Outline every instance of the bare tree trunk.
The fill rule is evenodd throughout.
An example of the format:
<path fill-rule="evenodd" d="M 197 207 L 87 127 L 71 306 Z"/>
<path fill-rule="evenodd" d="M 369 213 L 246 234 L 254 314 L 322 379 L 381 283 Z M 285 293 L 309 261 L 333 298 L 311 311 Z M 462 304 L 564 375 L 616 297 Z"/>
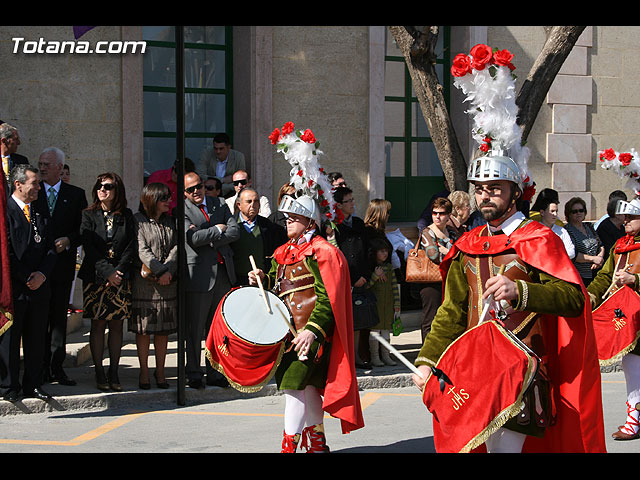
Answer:
<path fill-rule="evenodd" d="M 466 172 L 466 164 L 453 127 L 444 98 L 443 89 L 438 80 L 435 68 L 436 56 L 434 51 L 438 32 L 438 26 L 425 26 L 421 31 L 414 27 L 391 26 L 389 28 L 403 54 L 414 84 L 414 88 L 430 134 L 438 154 L 443 170 L 451 191 L 467 189 Z"/>
<path fill-rule="evenodd" d="M 547 40 L 530 71 L 517 96 L 516 104 L 519 108 L 517 122 L 523 130 L 522 139 L 525 143 L 532 128 L 541 106 L 544 101 L 549 89 L 562 65 L 571 51 L 575 43 L 586 27 L 582 26 L 555 26 L 546 29 L 548 33 Z"/>
<path fill-rule="evenodd" d="M 433 142 L 438 153 L 442 168 L 451 190 L 467 190 L 466 171 L 466 163 L 448 112 L 440 84 L 435 71 L 436 56 L 434 51 L 438 33 L 438 26 L 415 27 L 411 26 L 390 26 L 389 28 L 403 54 L 414 84 L 414 88 Z M 517 96 L 516 103 L 519 109 L 517 121 L 523 131 L 522 141 L 525 142 L 532 128 L 541 106 L 557 74 L 579 37 L 586 27 L 582 26 L 554 26 L 545 28 L 548 36 L 544 46 L 522 86 Z"/>

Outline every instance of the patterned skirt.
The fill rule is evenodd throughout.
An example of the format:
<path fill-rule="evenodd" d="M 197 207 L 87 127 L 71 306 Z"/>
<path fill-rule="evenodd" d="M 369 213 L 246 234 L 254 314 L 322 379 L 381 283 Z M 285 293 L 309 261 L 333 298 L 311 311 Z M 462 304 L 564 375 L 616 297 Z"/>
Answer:
<path fill-rule="evenodd" d="M 168 285 L 161 285 L 154 281 L 144 279 L 138 275 L 134 275 L 132 282 L 132 302 L 131 315 L 128 322 L 128 331 L 138 334 L 151 334 L 168 335 L 177 331 L 177 282 L 172 282 Z"/>
<path fill-rule="evenodd" d="M 113 320 L 123 320 L 130 318 L 131 298 L 131 287 L 129 279 L 123 279 L 120 287 L 110 286 L 103 284 L 87 283 L 83 291 L 83 317 L 87 318 L 104 320 L 108 321 Z"/>

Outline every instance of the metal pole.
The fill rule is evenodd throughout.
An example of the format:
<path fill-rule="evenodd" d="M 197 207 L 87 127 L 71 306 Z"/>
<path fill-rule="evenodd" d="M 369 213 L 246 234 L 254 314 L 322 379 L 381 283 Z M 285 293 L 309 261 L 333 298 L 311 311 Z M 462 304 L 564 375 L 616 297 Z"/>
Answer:
<path fill-rule="evenodd" d="M 177 219 L 176 226 L 178 233 L 178 277 L 177 281 L 178 297 L 178 374 L 177 405 L 185 405 L 185 338 L 186 334 L 184 281 L 186 270 L 184 223 L 184 168 L 185 146 L 184 115 L 184 28 L 176 25 L 175 29 L 176 47 L 175 53 L 176 89 L 176 137 L 177 167 L 177 200 L 176 215 Z"/>

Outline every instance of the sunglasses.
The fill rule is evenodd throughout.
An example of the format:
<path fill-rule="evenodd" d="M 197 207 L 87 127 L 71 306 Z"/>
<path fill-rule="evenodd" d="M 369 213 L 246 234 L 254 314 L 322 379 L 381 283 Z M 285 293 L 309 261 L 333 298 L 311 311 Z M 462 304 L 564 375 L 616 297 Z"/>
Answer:
<path fill-rule="evenodd" d="M 432 215 L 435 216 L 445 216 L 450 214 L 445 212 L 440 212 L 432 211 Z"/>
<path fill-rule="evenodd" d="M 185 188 L 185 192 L 192 194 L 197 190 L 198 190 L 202 189 L 204 185 L 201 183 L 199 183 L 197 184 L 187 188 Z"/>
<path fill-rule="evenodd" d="M 571 212 L 572 214 L 585 213 L 585 209 L 574 209 L 576 210 L 571 210 Z"/>
<path fill-rule="evenodd" d="M 216 189 L 218 188 L 214 185 L 205 185 L 205 189 L 208 191 L 218 190 Z"/>
<path fill-rule="evenodd" d="M 243 179 L 241 180 L 234 180 L 233 183 L 234 186 L 242 185 L 246 185 L 248 182 L 248 180 L 247 179 Z"/>
<path fill-rule="evenodd" d="M 113 183 L 102 183 L 98 189 L 99 190 L 104 189 L 105 191 L 109 191 L 114 189 L 117 186 Z"/>
<path fill-rule="evenodd" d="M 171 195 L 169 194 L 165 194 L 167 195 L 163 195 L 158 198 L 158 202 L 166 202 L 171 200 Z"/>

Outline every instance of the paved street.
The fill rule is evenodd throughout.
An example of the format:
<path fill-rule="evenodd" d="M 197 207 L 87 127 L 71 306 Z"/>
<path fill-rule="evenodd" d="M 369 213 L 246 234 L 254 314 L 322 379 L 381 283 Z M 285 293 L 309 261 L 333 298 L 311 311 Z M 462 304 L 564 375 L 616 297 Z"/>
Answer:
<path fill-rule="evenodd" d="M 224 398 L 226 389 L 208 388 L 210 395 L 220 391 L 220 400 L 198 403 L 195 399 L 187 406 L 178 408 L 170 398 L 157 402 L 140 402 L 139 406 L 132 405 L 108 408 L 62 411 L 53 410 L 25 415 L 7 415 L 0 418 L 0 452 L 75 453 L 105 452 L 114 453 L 274 453 L 279 451 L 283 421 L 282 417 L 284 398 L 279 394 L 261 396 Z M 329 417 L 325 420 L 329 445 L 334 453 L 434 453 L 431 419 L 415 387 L 406 386 L 398 388 L 377 388 L 360 391 L 366 427 L 347 435 L 341 435 L 338 421 Z M 604 373 L 602 379 L 607 445 L 609 453 L 637 453 L 640 449 L 640 441 L 617 442 L 610 439 L 610 433 L 624 420 L 624 383 L 622 373 Z"/>

